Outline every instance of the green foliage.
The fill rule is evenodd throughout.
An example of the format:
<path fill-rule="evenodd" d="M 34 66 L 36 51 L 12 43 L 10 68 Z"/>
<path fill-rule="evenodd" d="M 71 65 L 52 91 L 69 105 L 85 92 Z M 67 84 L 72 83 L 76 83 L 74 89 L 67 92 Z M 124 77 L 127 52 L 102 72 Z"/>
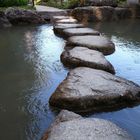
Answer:
<path fill-rule="evenodd" d="M 47 0 L 47 5 L 50 6 L 59 8 L 66 9 L 73 8 L 79 5 L 79 0 L 69 0 L 65 1 L 61 0 L 63 1 L 59 0 L 60 1 L 56 0 Z"/>
<path fill-rule="evenodd" d="M 117 0 L 118 3 L 123 3 L 127 1 L 128 0 Z"/>
<path fill-rule="evenodd" d="M 29 0 L 0 0 L 0 7 L 3 7 L 14 6 L 27 5 L 28 1 Z"/>

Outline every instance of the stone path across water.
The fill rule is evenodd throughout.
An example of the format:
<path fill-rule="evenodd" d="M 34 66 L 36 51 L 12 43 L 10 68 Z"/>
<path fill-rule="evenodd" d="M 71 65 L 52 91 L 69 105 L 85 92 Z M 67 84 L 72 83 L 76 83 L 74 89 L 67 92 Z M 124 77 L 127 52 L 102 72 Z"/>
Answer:
<path fill-rule="evenodd" d="M 91 35 L 87 34 L 93 32 L 93 30 L 85 27 L 81 24 L 77 23 L 77 21 L 71 17 L 63 17 L 53 17 L 54 27 L 54 32 L 66 39 L 66 36 L 70 36 L 67 40 L 66 49 L 61 56 L 61 61 L 66 65 L 77 67 L 69 72 L 65 80 L 60 84 L 52 95 L 49 101 L 50 105 L 62 109 L 67 109 L 76 112 L 98 112 L 114 110 L 138 104 L 140 101 L 140 86 L 130 81 L 120 77 L 113 75 L 115 71 L 112 65 L 105 59 L 104 55 L 112 54 L 115 50 L 115 46 L 113 42 L 106 38 L 100 35 L 98 31 L 96 31 L 97 34 Z M 42 140 L 77 140 L 77 139 L 84 140 L 106 140 L 110 139 L 121 140 L 132 140 L 133 138 L 123 130 L 114 124 L 108 121 L 100 119 L 84 119 L 80 116 L 71 112 L 66 111 L 62 111 L 58 116 L 55 121 L 45 134 Z"/>

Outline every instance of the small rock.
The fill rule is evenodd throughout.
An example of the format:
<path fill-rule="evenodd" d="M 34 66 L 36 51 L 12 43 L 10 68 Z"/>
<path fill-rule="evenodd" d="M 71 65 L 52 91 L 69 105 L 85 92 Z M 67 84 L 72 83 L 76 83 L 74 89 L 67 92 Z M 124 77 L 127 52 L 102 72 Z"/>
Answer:
<path fill-rule="evenodd" d="M 88 35 L 84 36 L 73 36 L 69 38 L 67 43 L 66 47 L 70 47 L 71 48 L 77 46 L 86 47 L 90 49 L 97 50 L 101 52 L 105 55 L 107 55 L 112 54 L 115 50 L 115 46 L 113 42 L 106 38 L 102 36 L 95 36 L 91 35 Z"/>
<path fill-rule="evenodd" d="M 71 70 L 66 79 L 60 84 L 56 90 L 52 95 L 49 101 L 52 106 L 61 108 L 71 110 L 75 112 L 95 112 L 109 110 L 114 110 L 133 105 L 140 102 L 140 86 L 132 82 L 122 78 L 116 76 L 104 71 L 84 67 L 80 67 L 73 70 Z"/>
<path fill-rule="evenodd" d="M 43 137 L 42 140 L 133 140 L 132 136 L 129 135 L 126 131 L 119 127 L 115 124 L 109 121 L 101 119 L 93 118 L 83 118 L 80 116 L 72 112 L 66 111 L 65 110 L 61 112 L 60 113 L 55 121 L 52 125 L 47 131 Z M 63 121 L 63 116 L 67 116 L 64 118 L 68 118 Z M 69 115 L 70 117 L 71 119 L 69 119 Z M 74 117 L 71 118 L 71 115 L 72 116 Z"/>
<path fill-rule="evenodd" d="M 110 62 L 106 60 L 106 59 L 102 53 L 95 50 L 87 49 L 89 48 L 80 47 L 76 47 L 72 49 L 67 51 L 64 51 L 61 56 L 61 61 L 62 61 L 64 65 L 68 66 L 77 67 L 83 66 L 87 67 L 91 67 L 92 68 L 104 70 L 112 73 L 113 75 L 115 72 L 115 71 L 113 67 Z"/>
<path fill-rule="evenodd" d="M 83 28 L 74 28 L 64 29 L 63 32 L 63 36 L 66 37 L 76 36 L 89 35 L 97 35 L 97 36 L 101 34 L 97 31 L 90 28 L 85 28 L 87 27 Z"/>

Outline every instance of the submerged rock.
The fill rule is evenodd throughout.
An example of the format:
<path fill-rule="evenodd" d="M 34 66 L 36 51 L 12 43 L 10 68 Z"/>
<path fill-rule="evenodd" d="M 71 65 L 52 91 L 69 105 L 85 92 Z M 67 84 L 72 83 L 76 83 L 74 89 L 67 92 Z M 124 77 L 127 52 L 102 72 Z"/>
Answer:
<path fill-rule="evenodd" d="M 46 23 L 44 19 L 36 12 L 34 11 L 21 9 L 15 8 L 7 8 L 5 12 L 5 14 L 8 19 L 11 23 L 16 25 L 17 24 L 39 24 Z"/>
<path fill-rule="evenodd" d="M 87 35 L 85 36 L 73 36 L 69 38 L 67 43 L 66 47 L 73 47 L 77 46 L 86 47 L 90 49 L 97 50 L 101 52 L 105 55 L 107 55 L 112 54 L 115 50 L 115 46 L 113 42 L 106 38 L 102 36 L 95 36 L 91 35 Z"/>
<path fill-rule="evenodd" d="M 107 72 L 101 70 L 97 70 L 89 68 L 84 67 L 80 67 L 73 70 L 71 70 L 66 79 L 60 84 L 56 90 L 52 95 L 49 101 L 50 105 L 64 109 L 72 110 L 76 112 L 89 112 L 98 111 L 113 110 L 133 105 L 136 103 L 140 102 L 140 86 L 132 82 L 122 78 L 118 77 Z"/>
<path fill-rule="evenodd" d="M 5 27 L 11 27 L 12 26 L 10 22 L 8 20 L 4 12 L 0 11 L 0 28 Z"/>
<path fill-rule="evenodd" d="M 119 127 L 115 124 L 109 121 L 101 119 L 93 118 L 83 118 L 79 115 L 69 111 L 64 110 L 60 112 L 60 113 L 53 124 L 51 126 L 47 131 L 43 137 L 42 140 L 133 140 L 133 139 L 126 131 Z"/>
<path fill-rule="evenodd" d="M 74 28 L 82 28 L 85 26 L 82 24 L 77 24 L 79 23 L 75 24 L 58 24 L 54 25 L 54 31 L 55 33 L 60 35 L 63 34 L 63 30 L 65 29 Z"/>
<path fill-rule="evenodd" d="M 63 36 L 66 37 L 76 36 L 89 35 L 99 35 L 101 34 L 97 31 L 90 28 L 85 28 L 87 27 L 83 28 L 74 28 L 64 29 L 63 32 Z"/>
<path fill-rule="evenodd" d="M 62 61 L 64 65 L 73 67 L 77 67 L 81 66 L 90 67 L 92 68 L 104 70 L 110 72 L 114 74 L 115 72 L 114 68 L 113 67 L 109 61 L 107 61 L 103 54 L 100 52 L 86 48 L 82 47 L 80 47 L 79 46 L 72 49 L 73 50 L 64 51 L 61 56 L 61 61 Z"/>

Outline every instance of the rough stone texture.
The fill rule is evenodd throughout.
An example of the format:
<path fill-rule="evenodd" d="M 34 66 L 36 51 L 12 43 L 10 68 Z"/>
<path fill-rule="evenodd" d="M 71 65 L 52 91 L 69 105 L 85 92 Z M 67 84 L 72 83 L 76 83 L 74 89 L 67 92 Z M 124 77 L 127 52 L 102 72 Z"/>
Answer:
<path fill-rule="evenodd" d="M 5 12 L 0 11 L 0 28 L 5 27 L 11 27 L 12 26 L 10 22 L 8 20 L 5 14 L 3 13 Z"/>
<path fill-rule="evenodd" d="M 73 36 L 69 38 L 68 37 L 68 41 L 66 47 L 73 47 L 77 46 L 86 47 L 90 49 L 97 50 L 101 52 L 105 55 L 107 55 L 112 54 L 115 50 L 115 46 L 113 42 L 106 38 L 102 36 L 97 36 L 87 35 L 85 36 Z"/>
<path fill-rule="evenodd" d="M 74 28 L 82 28 L 85 26 L 82 24 L 77 24 L 79 23 L 75 24 L 58 24 L 54 25 L 54 31 L 55 33 L 60 35 L 63 34 L 63 30 L 65 29 Z"/>
<path fill-rule="evenodd" d="M 70 18 L 69 19 L 65 19 L 57 20 L 56 23 L 59 24 L 57 23 L 61 23 L 66 24 L 64 23 L 69 24 L 74 24 L 78 22 L 76 19 Z"/>
<path fill-rule="evenodd" d="M 115 15 L 114 19 L 118 20 L 123 19 L 131 18 L 132 17 L 132 13 L 129 8 L 124 8 L 116 7 L 115 10 L 114 16 Z"/>
<path fill-rule="evenodd" d="M 126 131 L 121 128 L 120 128 L 115 124 L 109 121 L 101 119 L 93 118 L 83 118 L 75 113 L 63 110 L 58 116 L 54 123 L 52 125 L 47 131 L 43 137 L 42 140 L 133 140 L 133 139 Z M 63 116 L 65 116 L 65 121 L 62 120 Z"/>
<path fill-rule="evenodd" d="M 5 14 L 10 22 L 13 24 L 37 24 L 46 23 L 44 19 L 36 12 L 34 11 L 21 9 L 15 8 L 8 8 L 7 10 L 6 8 Z"/>
<path fill-rule="evenodd" d="M 140 86 L 132 82 L 122 78 L 113 75 L 107 72 L 101 70 L 97 70 L 89 68 L 84 67 L 80 67 L 73 70 L 71 70 L 66 79 L 60 84 L 56 90 L 52 95 L 49 101 L 50 105 L 61 108 L 65 109 L 72 110 L 75 112 L 94 112 L 105 111 L 114 110 L 133 105 L 140 102 Z"/>
<path fill-rule="evenodd" d="M 117 0 L 87 0 L 89 5 L 94 6 L 111 6 L 116 7 L 117 5 Z"/>
<path fill-rule="evenodd" d="M 66 37 L 77 36 L 90 35 L 97 35 L 97 36 L 101 34 L 97 31 L 90 28 L 85 28 L 87 27 L 83 28 L 74 28 L 64 29 L 63 32 L 63 36 Z"/>
<path fill-rule="evenodd" d="M 132 16 L 132 8 L 131 10 L 128 8 L 123 8 L 119 7 L 115 8 L 108 6 L 103 6 L 99 7 L 93 6 L 89 6 L 87 7 L 82 7 L 74 8 L 76 9 L 72 10 L 71 15 L 79 21 L 81 22 L 94 21 L 108 21 L 117 20 L 131 18 Z"/>
<path fill-rule="evenodd" d="M 97 51 L 82 47 L 76 47 L 72 49 L 73 50 L 64 51 L 61 56 L 61 61 L 62 61 L 64 65 L 68 66 L 75 67 L 83 66 L 92 68 L 104 70 L 110 72 L 114 74 L 115 72 L 114 68 L 113 67 L 109 61 L 107 61 L 103 54 Z"/>

